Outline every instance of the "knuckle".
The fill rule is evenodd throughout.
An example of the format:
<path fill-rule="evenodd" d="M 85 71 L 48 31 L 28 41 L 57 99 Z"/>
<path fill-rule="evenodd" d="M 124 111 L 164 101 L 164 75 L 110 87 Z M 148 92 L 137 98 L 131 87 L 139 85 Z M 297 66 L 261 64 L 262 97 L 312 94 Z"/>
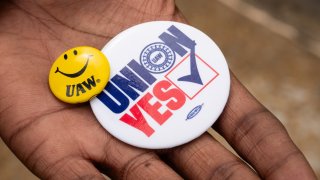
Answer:
<path fill-rule="evenodd" d="M 253 111 L 252 112 L 247 114 L 239 119 L 236 125 L 233 133 L 231 137 L 231 140 L 235 143 L 239 143 L 251 134 L 258 129 L 260 122 L 261 124 L 261 119 L 263 122 L 264 116 L 265 116 L 270 112 L 263 108 L 262 109 L 258 109 Z"/>
<path fill-rule="evenodd" d="M 278 158 L 274 163 L 270 164 L 270 166 L 263 174 L 264 178 L 268 179 L 270 177 L 274 174 L 278 173 L 283 169 L 281 168 L 290 162 L 290 161 L 294 159 L 298 156 L 301 156 L 301 152 L 297 149 L 295 149 L 283 156 L 283 158 Z"/>
<path fill-rule="evenodd" d="M 231 161 L 230 161 L 222 163 L 211 171 L 212 172 L 207 179 L 231 179 L 235 176 L 237 171 L 241 168 L 242 168 L 242 162 L 235 160 Z"/>
<path fill-rule="evenodd" d="M 277 144 L 282 143 L 286 143 L 289 139 L 286 131 L 284 127 L 281 123 L 274 119 L 274 117 L 268 110 L 264 108 L 260 108 L 250 113 L 243 117 L 239 120 L 235 130 L 231 137 L 231 143 L 240 148 L 240 150 L 245 157 L 249 157 L 254 156 L 258 154 L 264 154 L 265 148 L 270 144 L 275 144 L 275 140 L 276 138 Z"/>
<path fill-rule="evenodd" d="M 143 167 L 143 169 L 145 169 L 151 166 L 153 161 L 160 159 L 152 152 L 150 152 L 146 151 L 148 152 L 143 152 L 143 153 L 138 155 L 132 159 L 127 163 L 125 164 L 120 172 L 121 179 L 129 179 L 128 177 L 133 173 L 135 173 L 135 170 L 141 168 L 139 167 Z"/>

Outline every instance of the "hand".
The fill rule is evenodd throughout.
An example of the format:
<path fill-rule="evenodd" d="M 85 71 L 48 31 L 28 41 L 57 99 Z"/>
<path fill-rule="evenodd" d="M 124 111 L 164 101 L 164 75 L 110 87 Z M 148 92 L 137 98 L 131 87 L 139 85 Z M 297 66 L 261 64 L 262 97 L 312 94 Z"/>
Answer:
<path fill-rule="evenodd" d="M 109 40 L 123 29 L 142 22 L 153 20 L 164 20 L 185 21 L 175 6 L 173 0 L 126 0 L 122 1 L 108 0 L 75 1 L 71 0 L 36 0 L 26 1 L 1 2 L 0 27 L 0 81 L 2 85 L 0 89 L 0 136 L 22 162 L 34 173 L 42 179 L 103 179 L 101 172 L 114 178 L 133 179 L 179 179 L 183 177 L 190 179 L 205 179 L 209 178 L 220 179 L 256 179 L 260 178 L 271 179 L 315 179 L 315 176 L 303 155 L 293 143 L 281 123 L 268 111 L 232 76 L 231 94 L 225 110 L 213 128 L 223 136 L 243 159 L 237 157 L 228 151 L 207 133 L 185 145 L 168 150 L 158 152 L 136 148 L 125 144 L 114 138 L 101 127 L 92 113 L 88 104 L 78 105 L 68 105 L 57 100 L 51 93 L 48 86 L 48 73 L 51 66 L 56 57 L 69 48 L 82 45 L 87 45 L 100 48 Z M 251 165 L 254 170 L 249 167 L 244 161 Z"/>

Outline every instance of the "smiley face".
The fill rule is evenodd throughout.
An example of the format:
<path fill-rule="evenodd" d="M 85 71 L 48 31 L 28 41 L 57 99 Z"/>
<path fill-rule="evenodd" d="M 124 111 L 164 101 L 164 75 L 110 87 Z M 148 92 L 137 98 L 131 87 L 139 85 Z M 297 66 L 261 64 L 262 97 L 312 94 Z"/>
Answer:
<path fill-rule="evenodd" d="M 93 55 L 88 55 L 85 65 L 78 71 L 74 73 L 71 74 L 65 73 L 59 70 L 59 68 L 58 66 L 55 72 L 56 73 L 60 73 L 65 76 L 72 78 L 74 78 L 78 77 L 84 73 L 88 66 L 89 60 Z M 73 53 L 75 56 L 79 53 L 76 52 L 79 52 L 75 49 L 74 51 L 73 49 Z M 66 54 L 64 54 L 64 59 L 66 60 L 68 59 L 68 55 Z"/>
<path fill-rule="evenodd" d="M 98 94 L 103 90 L 107 83 L 109 79 L 110 73 L 110 67 L 109 63 L 107 59 L 102 52 L 94 48 L 85 46 L 73 48 L 68 50 L 59 56 L 52 66 L 49 75 L 49 85 L 51 90 L 56 97 L 61 100 L 68 103 L 80 103 L 85 102 L 89 100 Z"/>

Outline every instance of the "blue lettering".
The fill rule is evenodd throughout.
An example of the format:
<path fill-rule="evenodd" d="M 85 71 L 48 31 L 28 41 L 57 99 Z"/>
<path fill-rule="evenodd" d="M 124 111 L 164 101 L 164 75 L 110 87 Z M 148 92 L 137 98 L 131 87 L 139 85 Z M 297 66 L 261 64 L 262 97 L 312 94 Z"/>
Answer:
<path fill-rule="evenodd" d="M 134 60 L 132 60 L 127 64 L 133 71 L 141 77 L 141 79 L 131 71 L 128 67 L 124 67 L 120 72 L 124 77 L 117 74 L 111 79 L 112 83 L 110 81 L 104 89 L 114 98 L 109 97 L 109 95 L 104 92 L 101 93 L 96 97 L 113 112 L 118 114 L 123 112 L 124 110 L 128 108 L 130 101 L 127 96 L 129 96 L 133 101 L 139 97 L 139 93 L 136 90 L 143 92 L 149 87 L 148 84 L 151 85 L 156 81 L 156 78 L 152 75 L 138 63 Z M 116 87 L 118 87 L 125 93 L 123 93 Z M 115 103 L 114 99 L 117 101 Z"/>
<path fill-rule="evenodd" d="M 173 25 L 172 26 L 168 28 L 168 31 L 172 34 L 170 34 L 166 32 L 162 33 L 159 37 L 160 39 L 174 51 L 183 57 L 187 52 L 181 45 L 182 45 L 190 49 L 194 49 L 196 45 L 195 41 L 193 40 L 192 40 L 177 28 Z"/>
<path fill-rule="evenodd" d="M 104 104 L 113 112 L 118 114 L 123 112 L 124 110 L 128 108 L 130 101 L 128 97 L 135 101 L 140 95 L 137 91 L 143 92 L 151 85 L 157 80 L 154 76 L 135 60 L 131 60 L 128 64 L 128 67 L 125 67 L 120 71 L 123 76 L 116 74 L 107 85 L 104 89 L 109 93 L 102 92 L 96 97 Z M 165 32 L 160 35 L 159 38 L 176 53 L 182 57 L 189 52 L 183 47 L 190 49 L 190 74 L 182 77 L 178 78 L 178 81 L 185 81 L 200 84 L 202 84 L 202 82 L 197 68 L 195 50 L 196 42 L 191 39 L 177 28 L 173 25 L 167 29 L 171 34 Z M 155 57 L 155 61 L 163 55 L 160 54 Z M 118 87 L 125 93 L 123 93 L 116 87 Z M 132 69 L 135 73 L 131 72 Z M 109 97 L 110 94 L 113 98 Z"/>
<path fill-rule="evenodd" d="M 96 97 L 104 104 L 113 112 L 118 114 L 124 111 L 129 105 L 129 99 L 119 90 L 110 82 L 109 81 L 107 85 L 105 88 L 106 91 L 115 98 L 118 102 L 118 103 L 116 102 L 111 98 L 104 92 L 102 92 Z"/>
<path fill-rule="evenodd" d="M 133 70 L 142 78 L 150 85 L 154 83 L 156 80 L 156 78 L 148 71 L 141 65 L 137 62 L 135 60 L 131 60 L 128 65 L 132 70 Z"/>
<path fill-rule="evenodd" d="M 134 100 L 139 97 L 139 94 L 132 88 L 134 88 L 140 91 L 140 92 L 144 92 L 148 87 L 148 85 L 139 78 L 126 67 L 125 67 L 120 71 L 126 78 L 123 77 L 117 74 L 110 80 L 113 82 L 123 91 L 133 100 Z"/>
<path fill-rule="evenodd" d="M 192 40 L 186 35 L 177 28 L 176 27 L 172 25 L 172 26 L 168 28 L 168 31 L 173 34 L 171 35 L 165 32 L 160 35 L 159 38 L 174 51 L 180 55 L 180 56 L 184 56 L 187 52 L 181 45 L 182 45 L 190 49 L 190 74 L 186 75 L 182 77 L 178 78 L 178 81 L 183 81 L 195 83 L 203 85 L 196 63 L 195 48 L 196 44 L 194 40 Z"/>

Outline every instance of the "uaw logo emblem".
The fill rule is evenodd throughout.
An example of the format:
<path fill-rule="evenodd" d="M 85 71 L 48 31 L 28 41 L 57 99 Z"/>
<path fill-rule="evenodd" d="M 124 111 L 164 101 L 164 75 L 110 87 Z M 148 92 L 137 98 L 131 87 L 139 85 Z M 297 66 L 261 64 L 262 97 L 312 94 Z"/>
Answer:
<path fill-rule="evenodd" d="M 215 94 L 213 90 L 215 80 L 219 79 L 220 73 L 206 61 L 197 53 L 198 43 L 195 39 L 173 24 L 160 33 L 150 42 L 146 42 L 144 46 L 133 55 L 122 68 L 114 72 L 110 81 L 103 92 L 97 96 L 97 99 L 91 104 L 96 115 L 105 128 L 123 141 L 130 143 L 130 139 L 140 138 L 146 140 L 151 144 L 155 143 L 152 139 L 158 139 L 154 141 L 162 141 L 160 134 L 165 134 L 169 135 L 174 131 L 177 136 L 184 136 L 188 137 L 188 131 L 195 127 L 193 123 L 199 123 L 204 132 L 213 122 L 210 117 L 209 122 L 196 122 L 203 118 L 208 119 L 208 114 L 204 113 L 202 109 L 207 109 L 214 108 L 211 103 L 207 103 L 208 99 L 216 98 L 220 94 Z M 93 104 L 98 104 L 103 110 L 94 108 Z M 112 67 L 112 58 L 108 57 Z M 124 135 L 120 135 L 122 130 L 124 130 Z M 208 86 L 211 90 L 207 91 Z M 209 60 L 213 61 L 214 57 Z M 110 119 L 107 118 L 108 114 Z"/>
<path fill-rule="evenodd" d="M 175 54 L 170 47 L 163 43 L 153 43 L 149 45 L 142 51 L 140 58 L 141 65 L 143 65 L 146 69 L 152 73 L 162 73 L 168 70 L 174 65 L 175 59 Z"/>

